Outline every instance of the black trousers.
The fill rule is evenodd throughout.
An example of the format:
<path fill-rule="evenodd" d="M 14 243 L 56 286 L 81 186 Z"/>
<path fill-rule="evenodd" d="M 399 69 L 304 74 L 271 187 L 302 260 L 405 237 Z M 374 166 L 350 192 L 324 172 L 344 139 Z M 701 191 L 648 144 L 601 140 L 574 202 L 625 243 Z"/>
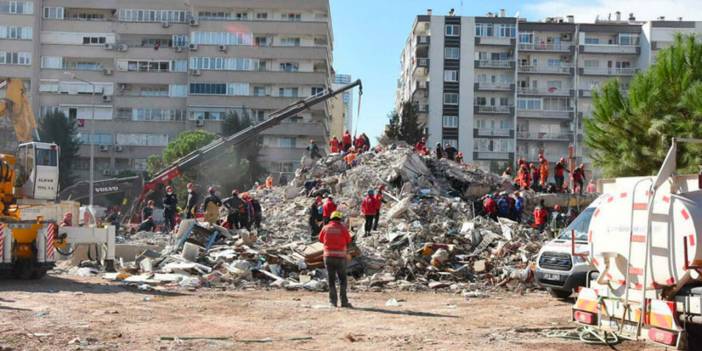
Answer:
<path fill-rule="evenodd" d="M 311 240 L 314 241 L 318 240 L 319 234 L 319 233 L 321 229 L 317 221 L 313 220 L 309 220 L 309 223 L 311 235 Z"/>
<path fill-rule="evenodd" d="M 196 217 L 195 216 L 193 212 L 193 207 L 189 207 L 191 208 L 187 208 L 185 215 L 186 220 L 187 219 L 191 219 Z"/>
<path fill-rule="evenodd" d="M 558 192 L 562 192 L 563 191 L 564 177 L 565 176 L 554 176 L 557 190 Z"/>
<path fill-rule="evenodd" d="M 336 305 L 339 299 L 341 300 L 341 304 L 343 305 L 348 303 L 347 292 L 347 265 L 346 258 L 336 257 L 324 257 L 325 266 L 328 274 L 329 296 L 329 300 L 331 304 Z M 339 296 L 337 299 L 336 279 L 338 278 L 339 282 Z"/>
<path fill-rule="evenodd" d="M 166 230 L 170 232 L 172 230 L 175 228 L 176 220 L 175 212 L 169 211 L 164 211 L 165 222 Z"/>
<path fill-rule="evenodd" d="M 240 229 L 239 224 L 238 213 L 229 213 L 227 216 L 227 221 L 230 225 L 232 230 L 233 229 Z"/>
<path fill-rule="evenodd" d="M 377 230 L 380 216 L 379 210 L 374 217 L 373 226 L 373 230 Z"/>
<path fill-rule="evenodd" d="M 366 234 L 370 233 L 372 229 L 375 216 L 376 215 L 365 215 L 365 227 L 364 225 L 365 232 Z"/>

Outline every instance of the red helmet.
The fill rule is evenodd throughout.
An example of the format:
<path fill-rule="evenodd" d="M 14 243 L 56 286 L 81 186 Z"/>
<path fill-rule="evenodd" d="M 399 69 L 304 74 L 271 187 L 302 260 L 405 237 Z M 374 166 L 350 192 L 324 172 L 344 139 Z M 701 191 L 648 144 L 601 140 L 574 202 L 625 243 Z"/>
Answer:
<path fill-rule="evenodd" d="M 193 187 L 193 183 L 187 183 L 187 189 L 192 189 Z"/>
<path fill-rule="evenodd" d="M 561 206 L 558 204 L 557 203 L 554 207 L 554 211 L 559 211 L 561 210 Z"/>
<path fill-rule="evenodd" d="M 175 189 L 171 186 L 167 186 L 166 189 L 167 192 L 173 192 L 174 190 Z"/>
<path fill-rule="evenodd" d="M 565 158 L 563 157 L 561 157 L 559 161 L 561 163 L 565 162 Z"/>
<path fill-rule="evenodd" d="M 214 193 L 216 190 L 216 188 L 212 186 L 211 185 L 208 189 L 209 194 L 210 193 Z"/>

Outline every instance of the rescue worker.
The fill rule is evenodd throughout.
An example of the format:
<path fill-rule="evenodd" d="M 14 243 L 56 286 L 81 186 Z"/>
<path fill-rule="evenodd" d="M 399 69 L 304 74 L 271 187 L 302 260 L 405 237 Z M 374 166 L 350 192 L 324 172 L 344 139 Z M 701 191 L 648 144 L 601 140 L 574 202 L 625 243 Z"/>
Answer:
<path fill-rule="evenodd" d="M 153 211 L 155 207 L 155 202 L 152 200 L 148 200 L 147 205 L 142 210 L 142 222 L 153 216 Z"/>
<path fill-rule="evenodd" d="M 342 148 L 344 152 L 348 152 L 349 148 L 353 147 L 352 146 L 352 137 L 348 130 L 346 130 L 343 135 L 342 138 Z"/>
<path fill-rule="evenodd" d="M 219 209 L 222 205 L 222 201 L 216 194 L 216 188 L 211 186 L 207 189 L 209 194 L 204 200 L 203 205 L 203 211 L 205 214 L 205 219 L 208 223 L 213 224 L 217 223 L 219 219 Z"/>
<path fill-rule="evenodd" d="M 363 151 L 365 152 L 370 150 L 371 149 L 371 145 L 369 137 L 364 133 L 362 133 L 361 136 L 364 142 Z"/>
<path fill-rule="evenodd" d="M 373 226 L 373 222 L 379 208 L 375 194 L 374 190 L 370 189 L 367 193 L 361 204 L 361 212 L 365 218 L 365 223 L 364 227 L 366 236 L 370 235 Z"/>
<path fill-rule="evenodd" d="M 323 221 L 322 210 L 322 196 L 317 196 L 310 206 L 308 210 L 309 217 L 308 222 L 310 226 L 311 236 L 311 241 L 317 240 L 320 230 L 320 225 Z"/>
<path fill-rule="evenodd" d="M 514 214 L 515 220 L 516 222 L 521 223 L 523 213 L 525 206 L 525 201 L 520 192 L 516 192 L 514 193 L 515 203 L 514 208 L 515 216 Z"/>
<path fill-rule="evenodd" d="M 460 150 L 457 154 L 455 161 L 455 162 L 459 164 L 463 164 L 464 158 L 464 153 L 461 151 Z"/>
<path fill-rule="evenodd" d="M 355 139 L 353 145 L 357 152 L 359 153 L 363 153 L 365 150 L 365 141 L 361 135 L 358 135 Z"/>
<path fill-rule="evenodd" d="M 195 218 L 195 213 L 197 205 L 199 201 L 199 195 L 195 192 L 193 183 L 188 183 L 187 188 L 188 194 L 186 202 L 186 213 L 185 217 L 188 219 Z"/>
<path fill-rule="evenodd" d="M 378 227 L 380 215 L 380 210 L 382 206 L 383 203 L 385 202 L 383 192 L 385 188 L 385 184 L 381 184 L 378 188 L 378 190 L 375 196 L 377 201 L 378 209 L 374 218 L 373 226 L 373 230 L 376 231 Z"/>
<path fill-rule="evenodd" d="M 330 151 L 330 153 L 339 153 L 341 150 L 341 144 L 339 140 L 338 140 L 336 136 L 333 136 L 329 143 Z"/>
<path fill-rule="evenodd" d="M 323 220 L 324 224 L 330 223 L 329 222 L 332 213 L 337 210 L 337 205 L 335 204 L 331 195 L 328 195 L 322 207 L 322 212 Z"/>
<path fill-rule="evenodd" d="M 243 212 L 239 212 L 239 222 L 240 226 L 245 228 L 250 231 L 251 229 L 251 224 L 253 223 L 255 215 L 253 208 L 253 204 L 252 204 L 250 195 L 248 193 L 244 193 L 240 196 L 244 204 L 242 208 Z"/>
<path fill-rule="evenodd" d="M 497 201 L 496 202 L 497 205 L 498 217 L 508 218 L 510 214 L 510 204 L 507 197 L 507 193 L 505 192 L 501 192 L 498 197 Z"/>
<path fill-rule="evenodd" d="M 420 155 L 424 156 L 428 154 L 428 151 L 426 145 L 426 139 L 427 138 L 423 137 L 415 144 L 415 152 L 416 152 Z"/>
<path fill-rule="evenodd" d="M 355 161 L 357 156 L 356 149 L 355 147 L 351 147 L 348 152 L 343 158 L 347 165 L 347 169 L 351 169 L 355 165 Z"/>
<path fill-rule="evenodd" d="M 265 187 L 268 189 L 272 189 L 273 187 L 273 177 L 270 175 L 266 178 L 265 183 Z"/>
<path fill-rule="evenodd" d="M 547 211 L 543 198 L 535 209 L 533 213 L 534 217 L 534 228 L 540 233 L 542 233 L 546 226 L 548 218 L 548 209 Z"/>
<path fill-rule="evenodd" d="M 319 148 L 316 143 L 312 138 L 309 145 L 306 148 L 309 153 L 309 157 L 313 160 L 322 158 Z"/>
<path fill-rule="evenodd" d="M 524 190 L 525 189 L 529 189 L 530 187 L 530 179 L 531 181 L 529 170 L 527 165 L 524 161 L 520 166 L 519 171 L 518 169 L 517 184 L 518 182 L 520 188 Z"/>
<path fill-rule="evenodd" d="M 239 215 L 241 207 L 244 205 L 242 200 L 239 197 L 238 190 L 232 190 L 231 197 L 225 198 L 222 202 L 222 204 L 227 211 L 227 216 L 226 220 L 229 225 L 231 229 L 242 229 L 239 225 Z"/>
<path fill-rule="evenodd" d="M 163 200 L 164 210 L 164 216 L 166 231 L 169 232 L 175 229 L 176 221 L 176 216 L 177 206 L 178 202 L 177 197 L 172 186 L 166 186 L 166 195 Z"/>
<path fill-rule="evenodd" d="M 446 153 L 446 158 L 452 161 L 455 161 L 455 158 L 458 151 L 453 145 L 446 143 L 444 149 L 445 155 Z"/>
<path fill-rule="evenodd" d="M 288 181 L 288 179 L 286 175 L 285 174 L 281 174 L 279 178 L 278 184 L 283 185 L 287 185 Z"/>
<path fill-rule="evenodd" d="M 502 176 L 503 177 L 511 179 L 512 177 L 512 168 L 509 166 L 503 171 Z"/>
<path fill-rule="evenodd" d="M 437 143 L 436 146 L 435 151 L 436 157 L 437 159 L 441 159 L 443 157 L 444 151 L 441 145 L 441 143 Z"/>
<path fill-rule="evenodd" d="M 253 224 L 254 228 L 259 229 L 261 228 L 262 216 L 262 208 L 260 202 L 256 199 L 252 197 L 251 198 L 251 202 L 252 208 L 254 215 L 253 220 Z"/>
<path fill-rule="evenodd" d="M 563 191 L 564 179 L 564 173 L 566 169 L 566 164 L 565 160 L 562 156 L 554 167 L 554 178 L 556 186 L 557 192 L 561 192 Z"/>
<path fill-rule="evenodd" d="M 546 158 L 542 156 L 540 158 L 539 170 L 540 178 L 540 185 L 542 189 L 546 189 L 546 188 L 548 184 L 549 168 L 549 164 L 548 160 L 544 159 Z"/>
<path fill-rule="evenodd" d="M 531 173 L 531 178 L 532 190 L 536 191 L 540 191 L 539 182 L 540 178 L 540 174 L 538 166 L 537 168 L 533 163 L 530 163 L 529 166 Z"/>
<path fill-rule="evenodd" d="M 488 194 L 486 197 L 483 202 L 483 210 L 486 216 L 496 221 L 497 221 L 497 211 L 498 211 L 496 202 L 493 198 L 493 196 Z"/>
<path fill-rule="evenodd" d="M 584 164 L 581 163 L 573 172 L 572 174 L 574 191 L 577 189 L 580 195 L 582 195 L 584 190 L 585 174 L 584 168 Z"/>
<path fill-rule="evenodd" d="M 335 308 L 339 299 L 341 300 L 341 307 L 348 308 L 354 307 L 348 302 L 347 291 L 347 247 L 352 241 L 349 231 L 342 222 L 343 217 L 342 213 L 338 211 L 334 211 L 330 216 L 330 222 L 321 229 L 318 240 L 324 244 L 324 261 L 327 272 L 329 289 L 329 302 Z M 338 277 L 339 283 L 339 296 L 337 297 L 336 281 Z"/>

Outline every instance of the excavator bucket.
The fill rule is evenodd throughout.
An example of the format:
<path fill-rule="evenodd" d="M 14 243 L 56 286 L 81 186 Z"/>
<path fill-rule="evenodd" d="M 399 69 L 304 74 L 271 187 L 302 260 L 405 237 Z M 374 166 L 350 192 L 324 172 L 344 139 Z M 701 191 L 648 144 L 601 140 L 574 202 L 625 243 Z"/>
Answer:
<path fill-rule="evenodd" d="M 4 99 L 0 100 L 0 116 L 6 115 L 11 121 L 14 127 L 18 143 L 29 142 L 33 140 L 33 134 L 36 129 L 36 121 L 29 100 L 26 95 L 24 85 L 21 79 L 10 79 L 6 80 L 5 89 L 6 91 Z"/>

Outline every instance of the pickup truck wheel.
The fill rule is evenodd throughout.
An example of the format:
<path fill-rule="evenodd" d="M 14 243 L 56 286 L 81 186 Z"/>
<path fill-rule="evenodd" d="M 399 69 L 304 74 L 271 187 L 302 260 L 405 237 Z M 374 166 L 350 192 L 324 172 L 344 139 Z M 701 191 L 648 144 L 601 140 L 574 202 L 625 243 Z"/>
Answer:
<path fill-rule="evenodd" d="M 572 290 L 561 290 L 550 288 L 548 288 L 548 291 L 552 297 L 559 299 L 565 299 L 569 298 L 572 294 Z"/>

